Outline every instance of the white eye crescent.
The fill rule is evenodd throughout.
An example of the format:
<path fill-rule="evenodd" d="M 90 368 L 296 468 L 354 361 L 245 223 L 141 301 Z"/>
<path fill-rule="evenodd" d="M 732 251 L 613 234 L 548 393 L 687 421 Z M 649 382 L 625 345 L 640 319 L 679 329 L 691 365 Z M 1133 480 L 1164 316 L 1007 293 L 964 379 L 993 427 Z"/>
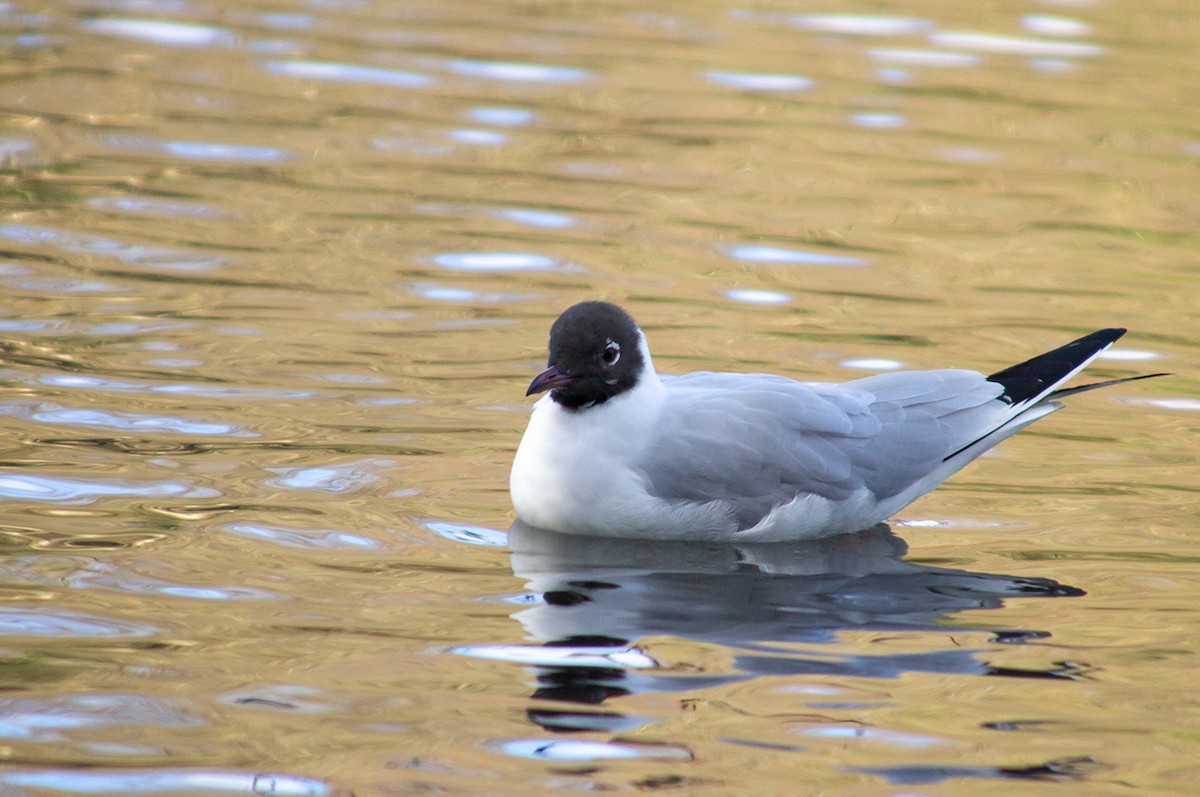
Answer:
<path fill-rule="evenodd" d="M 604 351 L 601 356 L 604 363 L 609 366 L 615 365 L 620 360 L 620 348 L 619 344 L 609 338 L 606 342 Z"/>

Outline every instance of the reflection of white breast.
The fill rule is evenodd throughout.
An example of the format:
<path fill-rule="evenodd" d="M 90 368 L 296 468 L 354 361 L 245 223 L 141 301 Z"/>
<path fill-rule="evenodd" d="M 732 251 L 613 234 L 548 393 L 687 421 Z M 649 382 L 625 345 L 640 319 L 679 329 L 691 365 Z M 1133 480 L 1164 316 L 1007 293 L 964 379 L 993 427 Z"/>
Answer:
<path fill-rule="evenodd" d="M 904 576 L 923 570 L 901 560 L 906 545 L 883 527 L 863 533 L 804 543 L 731 545 L 717 542 L 622 540 L 571 536 L 529 527 L 518 522 L 509 531 L 513 570 L 531 592 L 547 596 L 544 601 L 514 614 L 531 638 L 546 642 L 592 635 L 631 642 L 647 636 L 678 635 L 696 639 L 721 639 L 741 635 L 746 639 L 787 639 L 830 624 L 844 607 L 828 602 L 828 596 L 848 584 L 863 584 L 863 577 Z M 886 577 L 878 600 L 890 607 L 895 596 L 885 593 L 901 588 Z M 863 598 L 857 599 L 853 608 L 862 609 Z"/>

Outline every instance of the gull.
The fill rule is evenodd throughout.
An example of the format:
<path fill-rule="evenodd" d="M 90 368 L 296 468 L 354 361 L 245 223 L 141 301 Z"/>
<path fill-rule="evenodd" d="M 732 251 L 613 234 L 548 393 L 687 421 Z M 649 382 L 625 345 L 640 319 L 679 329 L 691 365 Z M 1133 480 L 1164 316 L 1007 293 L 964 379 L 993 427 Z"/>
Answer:
<path fill-rule="evenodd" d="M 1061 408 L 1058 398 L 1161 373 L 1059 388 L 1126 332 L 1120 328 L 1103 329 L 992 375 L 956 369 L 883 373 L 839 384 L 800 382 L 778 375 L 700 372 L 664 379 L 655 372 L 645 334 L 623 309 L 607 302 L 587 301 L 565 309 L 550 329 L 548 367 L 534 378 L 525 395 L 547 393 L 536 404 L 512 465 L 509 490 L 518 518 L 531 526 L 571 534 L 621 538 L 765 542 L 814 539 L 867 529 L 883 521 L 1022 428 Z"/>

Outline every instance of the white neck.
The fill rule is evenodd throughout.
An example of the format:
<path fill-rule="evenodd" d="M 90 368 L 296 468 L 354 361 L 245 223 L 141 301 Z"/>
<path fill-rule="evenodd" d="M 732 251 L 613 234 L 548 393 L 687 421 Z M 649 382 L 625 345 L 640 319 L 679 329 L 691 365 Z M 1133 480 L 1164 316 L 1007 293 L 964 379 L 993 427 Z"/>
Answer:
<path fill-rule="evenodd" d="M 514 503 L 519 515 L 530 524 L 552 528 L 561 528 L 576 524 L 589 506 L 606 505 L 621 501 L 621 497 L 643 493 L 645 488 L 638 484 L 616 483 L 634 477 L 627 464 L 640 458 L 640 449 L 650 440 L 666 397 L 666 390 L 654 369 L 643 335 L 638 341 L 645 368 L 633 387 L 601 404 L 577 410 L 566 410 L 547 396 L 538 401 L 514 461 L 510 484 Z"/>

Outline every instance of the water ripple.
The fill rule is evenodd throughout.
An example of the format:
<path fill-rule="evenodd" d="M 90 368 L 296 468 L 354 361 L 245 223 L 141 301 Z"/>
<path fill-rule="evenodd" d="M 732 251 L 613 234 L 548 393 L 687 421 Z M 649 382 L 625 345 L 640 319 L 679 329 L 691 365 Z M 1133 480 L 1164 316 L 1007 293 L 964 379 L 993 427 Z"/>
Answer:
<path fill-rule="evenodd" d="M 784 293 L 764 290 L 744 289 L 737 289 L 724 292 L 727 297 L 735 301 L 752 304 L 786 304 L 792 301 L 791 297 Z"/>
<path fill-rule="evenodd" d="M 97 409 L 73 409 L 47 402 L 12 402 L 7 404 L 0 404 L 0 416 L 20 417 L 43 423 L 76 426 L 90 426 L 123 431 L 172 432 L 191 435 L 244 437 L 258 437 L 256 433 L 250 432 L 232 424 L 199 422 L 168 416 L 149 416 L 130 413 L 109 412 Z"/>
<path fill-rule="evenodd" d="M 84 20 L 81 24 L 84 28 L 93 32 L 105 35 L 143 40 L 171 46 L 184 47 L 202 47 L 232 44 L 237 39 L 232 32 L 214 26 L 158 20 L 121 18 L 97 18 Z"/>
<path fill-rule="evenodd" d="M 66 45 L 68 41 L 67 37 L 55 36 L 50 36 L 42 34 L 21 34 L 11 39 L 8 43 L 16 47 L 29 49 L 44 48 L 55 46 L 61 47 Z"/>
<path fill-rule="evenodd" d="M 0 236 L 28 245 L 37 246 L 54 246 L 70 252 L 113 257 L 135 266 L 163 268 L 168 270 L 191 272 L 208 270 L 222 263 L 222 258 L 212 255 L 205 255 L 162 247 L 154 247 L 118 241 L 88 234 L 20 224 L 2 224 L 0 228 Z"/>
<path fill-rule="evenodd" d="M 842 367 L 866 370 L 892 370 L 902 368 L 903 364 L 895 360 L 879 358 L 862 358 L 860 359 L 852 359 L 841 362 Z"/>
<path fill-rule="evenodd" d="M 192 328 L 193 324 L 178 322 L 145 322 L 123 321 L 103 323 L 92 326 L 86 330 L 86 334 L 107 336 L 120 335 L 131 335 L 149 332 L 175 331 Z"/>
<path fill-rule="evenodd" d="M 552 761 L 569 762 L 621 759 L 650 759 L 691 760 L 694 755 L 686 748 L 678 745 L 664 744 L 640 744 L 583 740 L 550 739 L 519 739 L 502 741 L 491 745 L 501 752 L 518 757 Z"/>
<path fill-rule="evenodd" d="M 330 710 L 332 706 L 328 703 L 314 699 L 323 695 L 320 690 L 302 685 L 288 684 L 276 684 L 249 692 L 240 692 L 222 696 L 220 701 L 239 706 L 291 712 L 318 713 Z"/>
<path fill-rule="evenodd" d="M 116 284 L 93 280 L 85 280 L 65 278 L 43 277 L 18 279 L 13 281 L 13 286 L 20 290 L 54 293 L 102 293 L 122 290 Z"/>
<path fill-rule="evenodd" d="M 432 301 L 447 302 L 477 302 L 492 303 L 524 300 L 532 298 L 528 295 L 493 292 L 482 292 L 427 283 L 416 283 L 408 287 L 412 293 Z"/>
<path fill-rule="evenodd" d="M 378 481 L 380 477 L 365 470 L 364 466 L 374 468 L 388 468 L 396 463 L 389 460 L 372 460 L 335 466 L 300 468 L 266 468 L 267 471 L 278 474 L 275 478 L 268 479 L 266 483 L 272 486 L 288 489 L 311 490 L 334 493 L 351 492 Z"/>
<path fill-rule="evenodd" d="M 508 142 L 508 135 L 494 131 L 474 129 L 456 129 L 448 132 L 447 136 L 455 142 L 477 146 L 498 146 Z"/>
<path fill-rule="evenodd" d="M 218 491 L 208 488 L 200 488 L 180 482 L 169 481 L 134 484 L 122 484 L 110 482 L 90 481 L 38 475 L 10 471 L 0 473 L 0 496 L 11 498 L 59 503 L 86 504 L 107 496 L 161 497 L 170 496 L 196 498 L 201 497 L 208 498 L 220 495 Z"/>
<path fill-rule="evenodd" d="M 445 538 L 453 541 L 476 545 L 502 547 L 507 545 L 507 534 L 501 531 L 485 527 L 446 521 L 426 520 L 419 522 L 422 526 Z"/>
<path fill-rule="evenodd" d="M 104 638 L 133 638 L 150 636 L 160 632 L 160 628 L 85 613 L 66 610 L 49 611 L 41 608 L 10 607 L 0 608 L 0 635 L 13 636 Z"/>
<path fill-rule="evenodd" d="M 118 566 L 85 557 L 60 556 L 52 557 L 18 557 L 0 561 L 0 577 L 18 582 L 45 585 L 64 585 L 73 589 L 101 589 L 128 594 L 159 595 L 204 600 L 272 600 L 279 596 L 264 590 L 244 587 L 200 586 L 177 583 L 138 574 Z"/>
<path fill-rule="evenodd" d="M 844 256 L 827 254 L 762 245 L 740 245 L 727 248 L 726 253 L 739 260 L 757 263 L 840 266 L 857 266 L 866 263 L 862 259 Z"/>
<path fill-rule="evenodd" d="M 39 383 L 56 387 L 75 389 L 191 395 L 207 398 L 258 399 L 290 400 L 312 398 L 318 395 L 311 392 L 302 391 L 205 384 L 194 384 L 178 383 L 162 385 L 115 380 L 101 377 L 78 374 L 48 374 L 36 378 Z"/>
<path fill-rule="evenodd" d="M 401 88 L 422 88 L 430 85 L 435 81 L 425 74 L 392 69 L 331 62 L 311 61 L 271 61 L 266 64 L 267 71 L 280 75 L 311 80 L 358 83 Z"/>
<path fill-rule="evenodd" d="M 517 223 L 529 226 L 548 229 L 561 229 L 575 226 L 579 223 L 575 218 L 562 214 L 525 208 L 508 208 L 491 211 L 494 216 Z"/>
<path fill-rule="evenodd" d="M 1100 353 L 1096 359 L 1102 359 L 1122 361 L 1147 361 L 1161 358 L 1163 355 L 1155 352 L 1143 350 L 1123 349 L 1110 349 Z"/>
<path fill-rule="evenodd" d="M 154 358 L 145 360 L 144 364 L 149 366 L 172 369 L 190 368 L 202 365 L 204 361 L 196 359 L 182 358 Z"/>
<path fill-rule="evenodd" d="M 312 27 L 316 19 L 310 14 L 295 12 L 262 12 L 257 19 L 265 26 L 282 29 L 303 29 Z"/>
<path fill-rule="evenodd" d="M 878 112 L 865 112 L 852 115 L 850 119 L 855 126 L 873 129 L 897 129 L 903 127 L 906 123 L 906 118 L 899 114 Z"/>
<path fill-rule="evenodd" d="M 31 332 L 48 330 L 53 327 L 58 329 L 61 325 L 39 320 L 7 320 L 0 320 L 0 331 L 10 331 Z"/>
<path fill-rule="evenodd" d="M 983 33 L 961 32 L 932 33 L 929 38 L 932 42 L 941 46 L 984 52 L 1015 55 L 1069 57 L 1093 57 L 1104 53 L 1106 49 L 1098 45 L 1079 43 L 1005 36 Z"/>
<path fill-rule="evenodd" d="M 474 272 L 545 270 L 555 270 L 563 267 L 562 262 L 552 257 L 532 253 L 512 252 L 479 252 L 477 253 L 442 253 L 433 258 L 434 263 L 446 269 Z"/>
<path fill-rule="evenodd" d="M 1057 58 L 1034 58 L 1029 61 L 1029 65 L 1037 71 L 1049 74 L 1070 72 L 1078 69 L 1078 63 Z"/>
<path fill-rule="evenodd" d="M 986 150 L 971 148 L 956 147 L 954 148 L 947 148 L 939 150 L 938 154 L 948 159 L 958 161 L 970 163 L 985 163 L 994 162 L 1000 160 L 1000 155 Z"/>
<path fill-rule="evenodd" d="M 793 16 L 789 19 L 795 25 L 811 30 L 849 35 L 880 36 L 892 36 L 911 35 L 932 29 L 935 25 L 934 21 L 916 18 L 892 17 L 871 15 L 835 14 Z"/>
<path fill-rule="evenodd" d="M 468 60 L 458 60 L 450 63 L 450 69 L 458 74 L 506 82 L 568 84 L 584 82 L 590 78 L 590 73 L 581 69 L 530 63 Z"/>
<path fill-rule="evenodd" d="M 771 92 L 789 92 L 806 91 L 812 88 L 814 81 L 810 78 L 794 75 L 710 71 L 704 73 L 705 77 L 719 85 L 748 91 Z"/>
<path fill-rule="evenodd" d="M 76 694 L 52 696 L 47 698 L 12 698 L 0 700 L 0 738 L 25 740 L 37 742 L 60 742 L 66 737 L 60 731 L 71 729 L 126 725 L 157 727 L 193 727 L 205 724 L 202 718 L 187 713 L 174 701 L 140 695 L 116 694 Z"/>
<path fill-rule="evenodd" d="M 375 550 L 384 547 L 378 541 L 365 537 L 337 530 L 317 529 L 298 529 L 274 525 L 243 523 L 225 525 L 225 530 L 238 535 L 252 539 L 263 540 L 283 547 L 305 549 L 346 549 Z"/>
<path fill-rule="evenodd" d="M 498 645 L 472 645 L 453 647 L 450 652 L 460 655 L 519 664 L 555 667 L 594 667 L 628 669 L 655 669 L 660 666 L 657 661 L 636 647 L 569 646 L 565 645 L 541 646 L 496 644 Z"/>
<path fill-rule="evenodd" d="M 193 793 L 271 795 L 279 797 L 323 797 L 332 793 L 330 787 L 322 781 L 311 778 L 275 773 L 244 773 L 214 770 L 154 770 L 48 769 L 19 772 L 0 773 L 0 783 L 21 787 L 66 792 L 115 795 L 182 792 Z"/>
<path fill-rule="evenodd" d="M 822 725 L 807 728 L 800 732 L 805 735 L 836 739 L 853 739 L 879 742 L 900 747 L 925 747 L 946 744 L 947 740 L 932 737 L 886 730 L 857 724 L 855 725 Z"/>
<path fill-rule="evenodd" d="M 1032 33 L 1044 36 L 1061 36 L 1074 37 L 1085 36 L 1091 33 L 1091 26 L 1086 23 L 1073 19 L 1048 15 L 1030 14 L 1022 17 L 1022 26 Z"/>
<path fill-rule="evenodd" d="M 176 217 L 201 218 L 224 217 L 228 215 L 218 208 L 201 204 L 140 197 L 97 197 L 87 201 L 89 206 L 98 209 L 145 215 Z"/>
<path fill-rule="evenodd" d="M 1126 398 L 1121 399 L 1122 403 L 1140 406 L 1146 406 L 1170 410 L 1189 411 L 1200 411 L 1200 399 L 1190 398 L 1166 398 L 1144 399 Z"/>
<path fill-rule="evenodd" d="M 990 778 L 1005 780 L 1027 780 L 1040 783 L 1082 780 L 1091 772 L 1101 769 L 1091 757 L 1084 756 L 1052 760 L 1025 766 L 988 767 L 984 766 L 955 766 L 922 764 L 902 766 L 876 767 L 851 767 L 848 771 L 880 777 L 893 784 L 933 784 L 952 779 L 956 780 Z M 1016 789 L 1004 789 L 1009 793 L 1028 790 Z"/>
<path fill-rule="evenodd" d="M 14 157 L 22 155 L 31 152 L 35 149 L 33 142 L 24 139 L 10 138 L 0 138 L 0 162 L 11 163 Z"/>
<path fill-rule="evenodd" d="M 182 158 L 194 160 L 217 160 L 247 162 L 275 162 L 291 159 L 291 154 L 279 148 L 214 142 L 188 141 L 166 141 L 161 144 L 162 150 L 171 155 Z"/>
<path fill-rule="evenodd" d="M 229 386 L 182 384 L 148 386 L 149 392 L 176 394 L 184 394 L 212 398 L 257 398 L 290 399 L 312 398 L 318 395 L 311 392 L 292 390 L 261 388 L 250 388 Z M 140 389 L 135 386 L 130 386 L 134 389 Z"/>
<path fill-rule="evenodd" d="M 877 61 L 914 66 L 938 67 L 943 68 L 958 68 L 978 66 L 982 60 L 977 54 L 914 49 L 873 49 L 868 52 L 869 56 Z"/>
<path fill-rule="evenodd" d="M 467 114 L 472 120 L 485 124 L 513 127 L 530 125 L 534 120 L 535 116 L 533 112 L 527 109 L 511 107 L 481 107 L 472 109 Z"/>

